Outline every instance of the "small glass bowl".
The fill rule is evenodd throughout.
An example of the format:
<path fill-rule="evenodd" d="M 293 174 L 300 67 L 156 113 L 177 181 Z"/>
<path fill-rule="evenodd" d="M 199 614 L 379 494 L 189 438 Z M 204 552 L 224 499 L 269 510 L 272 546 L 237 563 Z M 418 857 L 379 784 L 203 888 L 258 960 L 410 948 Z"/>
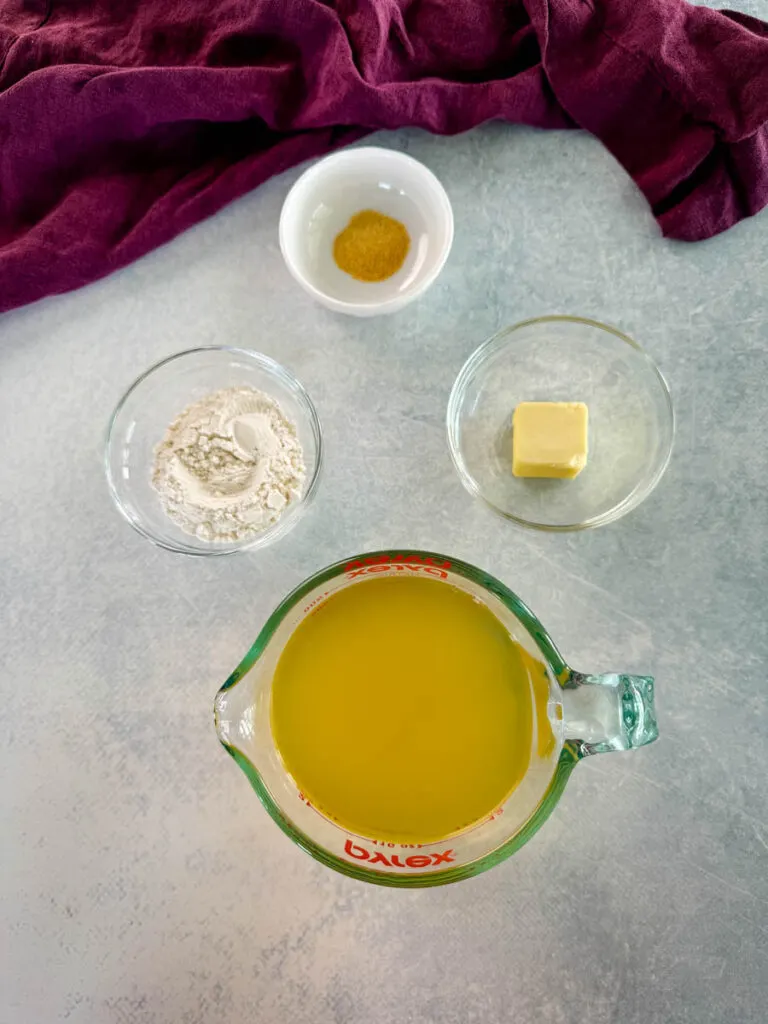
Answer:
<path fill-rule="evenodd" d="M 526 321 L 500 331 L 477 349 L 465 363 L 454 384 L 447 408 L 447 430 L 451 454 L 462 483 L 471 494 L 478 496 L 500 514 L 524 526 L 553 531 L 584 529 L 615 521 L 638 506 L 655 488 L 669 463 L 674 435 L 674 414 L 668 387 L 655 363 L 636 342 L 615 329 L 585 318 L 553 316 Z M 589 410 L 589 453 L 586 467 L 574 480 L 516 478 L 512 473 L 512 412 L 523 401 L 569 401 L 586 403 Z"/>
<path fill-rule="evenodd" d="M 108 428 L 105 452 L 105 469 L 110 492 L 119 511 L 140 534 L 162 548 L 191 555 L 222 555 L 264 547 L 283 535 L 295 525 L 316 493 L 322 458 L 322 439 L 320 425 L 315 408 L 303 386 L 290 372 L 268 357 L 253 351 L 227 347 L 204 347 L 178 353 L 154 365 L 134 382 L 117 405 Z M 273 397 L 295 425 L 304 454 L 307 474 L 302 497 L 291 502 L 275 523 L 261 533 L 239 542 L 219 542 L 207 541 L 185 533 L 165 513 L 151 482 L 154 449 L 162 440 L 170 424 L 188 405 L 219 389 L 234 386 L 251 386 Z"/>

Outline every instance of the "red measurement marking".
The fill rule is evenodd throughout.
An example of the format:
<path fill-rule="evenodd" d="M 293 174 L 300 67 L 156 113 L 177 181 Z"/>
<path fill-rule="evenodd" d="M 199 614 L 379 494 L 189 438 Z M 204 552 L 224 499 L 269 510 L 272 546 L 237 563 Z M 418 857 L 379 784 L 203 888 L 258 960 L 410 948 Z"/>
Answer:
<path fill-rule="evenodd" d="M 331 591 L 327 591 L 314 599 L 307 605 L 303 609 L 303 614 L 306 614 L 312 610 L 315 609 L 330 595 Z"/>

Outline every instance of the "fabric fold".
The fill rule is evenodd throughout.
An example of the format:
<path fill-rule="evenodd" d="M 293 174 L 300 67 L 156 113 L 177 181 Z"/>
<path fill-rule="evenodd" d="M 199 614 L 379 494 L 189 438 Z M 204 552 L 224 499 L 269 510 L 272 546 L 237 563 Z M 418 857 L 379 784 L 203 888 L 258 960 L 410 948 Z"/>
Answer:
<path fill-rule="evenodd" d="M 682 0 L 451 0 L 124 0 L 69 0 L 68 4 L 10 1 L 0 17 L 0 311 L 81 286 L 137 259 L 277 173 L 377 130 L 414 125 L 439 134 L 456 134 L 493 118 L 545 128 L 584 128 L 599 138 L 639 185 L 666 236 L 689 241 L 711 237 L 768 204 L 768 26 L 754 18 L 690 6 Z"/>

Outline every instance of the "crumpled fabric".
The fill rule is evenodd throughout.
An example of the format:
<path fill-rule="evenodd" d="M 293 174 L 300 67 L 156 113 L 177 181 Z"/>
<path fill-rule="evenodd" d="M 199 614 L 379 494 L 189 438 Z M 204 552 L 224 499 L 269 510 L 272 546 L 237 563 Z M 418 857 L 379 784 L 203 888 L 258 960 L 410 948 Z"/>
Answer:
<path fill-rule="evenodd" d="M 0 311 L 79 287 L 135 260 L 280 171 L 374 131 L 414 125 L 439 134 L 459 133 L 492 118 L 546 128 L 583 128 L 596 135 L 639 185 L 666 236 L 691 241 L 710 237 L 760 210 L 768 201 L 768 25 L 748 16 L 691 6 L 680 0 L 69 0 L 3 0 L 0 10 Z"/>

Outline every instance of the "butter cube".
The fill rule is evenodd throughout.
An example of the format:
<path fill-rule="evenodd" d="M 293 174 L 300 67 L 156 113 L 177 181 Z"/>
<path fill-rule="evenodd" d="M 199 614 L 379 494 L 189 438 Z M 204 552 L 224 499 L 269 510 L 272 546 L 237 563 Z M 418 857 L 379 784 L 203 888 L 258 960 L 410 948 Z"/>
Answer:
<path fill-rule="evenodd" d="M 588 407 L 582 402 L 523 402 L 516 407 L 513 416 L 513 474 L 518 477 L 553 478 L 575 478 L 586 465 L 588 448 Z"/>

